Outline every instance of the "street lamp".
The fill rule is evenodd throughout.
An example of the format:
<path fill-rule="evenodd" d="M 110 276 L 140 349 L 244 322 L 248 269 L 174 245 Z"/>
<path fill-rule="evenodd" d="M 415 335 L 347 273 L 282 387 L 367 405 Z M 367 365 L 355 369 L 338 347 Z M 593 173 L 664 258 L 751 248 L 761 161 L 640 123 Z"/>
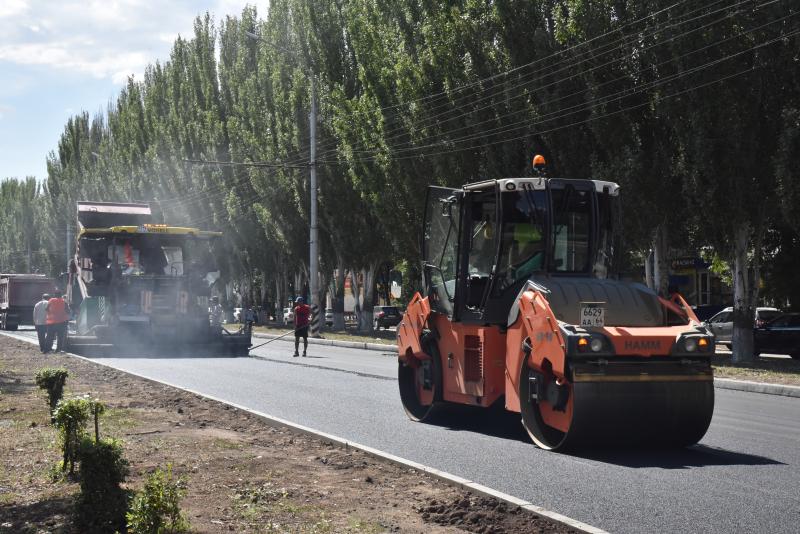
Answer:
<path fill-rule="evenodd" d="M 315 77 L 313 72 L 308 72 L 311 83 L 311 109 L 309 117 L 310 149 L 310 208 L 309 265 L 309 288 L 312 312 L 311 331 L 311 337 L 319 337 L 319 319 L 320 315 L 319 290 L 319 266 L 318 262 L 319 256 L 318 243 L 318 200 L 316 164 L 316 139 L 317 105 Z M 265 42 L 262 38 L 250 31 L 244 31 L 247 37 L 256 41 Z M 276 49 L 288 54 L 293 53 L 272 43 L 266 43 Z"/>

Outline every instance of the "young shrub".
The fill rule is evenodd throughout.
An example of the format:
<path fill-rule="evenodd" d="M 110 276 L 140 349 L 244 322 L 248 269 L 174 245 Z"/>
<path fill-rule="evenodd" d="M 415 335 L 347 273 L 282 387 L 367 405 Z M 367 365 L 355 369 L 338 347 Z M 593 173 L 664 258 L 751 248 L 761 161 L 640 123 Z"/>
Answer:
<path fill-rule="evenodd" d="M 127 514 L 127 526 L 129 534 L 175 534 L 188 532 L 190 527 L 188 522 L 180 511 L 179 504 L 180 499 L 185 495 L 185 481 L 181 478 L 173 480 L 171 463 L 165 471 L 159 468 L 148 477 L 144 487 L 135 497 Z"/>
<path fill-rule="evenodd" d="M 86 434 L 86 425 L 90 418 L 96 413 L 102 412 L 102 404 L 98 401 L 85 397 L 78 397 L 59 401 L 53 414 L 54 424 L 58 429 L 63 450 L 63 457 L 62 470 L 66 470 L 68 463 L 70 467 L 69 474 L 74 474 L 74 468 L 79 452 L 79 446 L 82 439 Z"/>
<path fill-rule="evenodd" d="M 53 414 L 59 401 L 61 400 L 66 379 L 69 375 L 68 370 L 61 368 L 44 368 L 39 370 L 35 376 L 35 382 L 40 388 L 47 391 L 49 404 L 51 415 L 51 421 L 53 418 Z"/>
<path fill-rule="evenodd" d="M 121 443 L 115 440 L 104 440 L 96 441 L 84 436 L 78 449 L 80 487 L 81 491 L 76 504 L 76 520 L 81 532 L 112 532 L 124 530 L 128 500 L 128 494 L 120 485 L 129 473 L 129 464 L 124 458 Z"/>

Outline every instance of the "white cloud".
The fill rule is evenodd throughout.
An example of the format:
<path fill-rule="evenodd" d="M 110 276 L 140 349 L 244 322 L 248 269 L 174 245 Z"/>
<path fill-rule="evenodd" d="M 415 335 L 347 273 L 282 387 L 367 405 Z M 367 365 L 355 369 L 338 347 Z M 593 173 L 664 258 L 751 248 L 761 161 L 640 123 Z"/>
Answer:
<path fill-rule="evenodd" d="M 29 8 L 29 3 L 25 0 L 3 0 L 0 3 L 0 18 L 13 17 L 23 13 Z"/>
<path fill-rule="evenodd" d="M 241 0 L 173 0 L 168 3 L 150 0 L 65 0 L 58 2 L 43 0 L 0 0 L 0 35 L 4 36 L 0 44 L 0 62 L 9 62 L 19 65 L 42 66 L 113 81 L 118 84 L 124 83 L 130 74 L 140 78 L 147 64 L 167 58 L 171 44 L 178 35 L 191 36 L 194 17 L 208 10 L 219 21 L 226 15 L 238 15 L 248 2 Z M 254 2 L 261 17 L 266 16 L 268 1 Z"/>

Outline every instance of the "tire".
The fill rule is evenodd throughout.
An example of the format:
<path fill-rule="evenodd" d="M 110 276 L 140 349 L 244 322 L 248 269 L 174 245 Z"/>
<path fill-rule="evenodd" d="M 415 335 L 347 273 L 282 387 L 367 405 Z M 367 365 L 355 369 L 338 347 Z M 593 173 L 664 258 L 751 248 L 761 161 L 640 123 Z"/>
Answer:
<path fill-rule="evenodd" d="M 398 382 L 401 401 L 406 414 L 412 421 L 421 422 L 429 421 L 434 418 L 439 409 L 444 403 L 442 399 L 442 371 L 440 354 L 434 341 L 425 342 L 423 339 L 423 346 L 431 358 L 426 360 L 430 374 L 431 382 L 430 397 L 431 401 L 428 405 L 420 400 L 418 382 L 424 371 L 423 367 L 413 367 L 398 360 Z"/>

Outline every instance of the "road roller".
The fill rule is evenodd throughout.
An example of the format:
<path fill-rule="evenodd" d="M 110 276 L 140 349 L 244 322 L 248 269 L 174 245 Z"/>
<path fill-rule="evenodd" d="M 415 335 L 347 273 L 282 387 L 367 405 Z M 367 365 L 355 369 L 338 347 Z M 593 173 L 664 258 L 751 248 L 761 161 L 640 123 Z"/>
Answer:
<path fill-rule="evenodd" d="M 486 408 L 498 406 L 519 414 L 526 432 L 538 447 L 549 450 L 572 450 L 585 447 L 644 445 L 679 447 L 695 444 L 705 435 L 713 414 L 714 396 L 711 360 L 715 341 L 680 294 L 660 295 L 642 284 L 624 280 L 619 276 L 620 237 L 619 185 L 609 181 L 548 177 L 541 171 L 542 157 L 532 176 L 481 181 L 458 188 L 428 187 L 422 235 L 423 289 L 411 299 L 397 332 L 399 393 L 405 411 L 412 420 L 425 421 L 447 402 Z"/>

